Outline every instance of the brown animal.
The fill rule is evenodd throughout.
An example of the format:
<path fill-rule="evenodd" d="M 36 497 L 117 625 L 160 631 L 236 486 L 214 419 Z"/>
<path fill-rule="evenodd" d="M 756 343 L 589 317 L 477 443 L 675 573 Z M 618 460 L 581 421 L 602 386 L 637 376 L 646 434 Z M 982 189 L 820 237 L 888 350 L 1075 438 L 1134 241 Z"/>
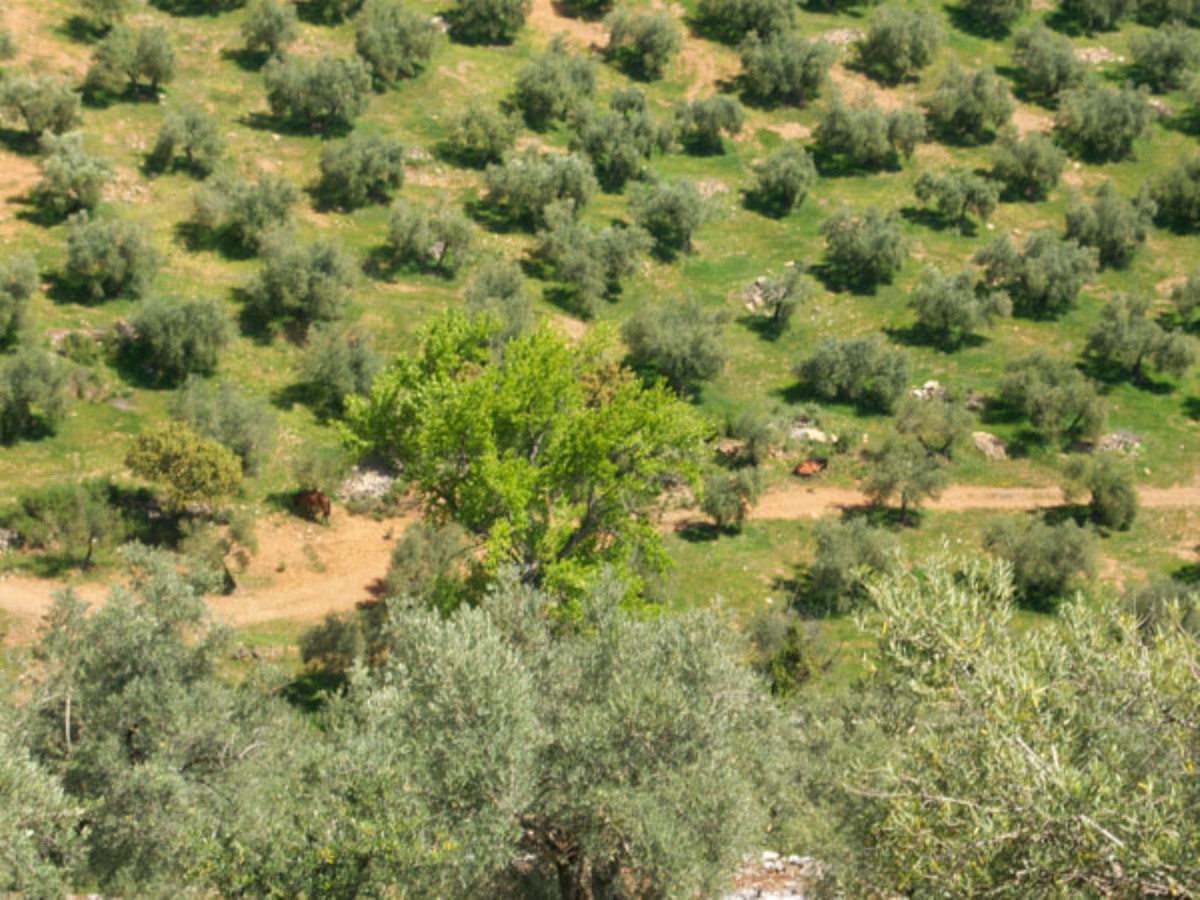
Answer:
<path fill-rule="evenodd" d="M 827 458 L 821 457 L 814 457 L 803 461 L 794 468 L 793 474 L 803 478 L 811 478 L 828 468 L 828 462 Z"/>
<path fill-rule="evenodd" d="M 331 508 L 331 501 L 329 497 L 319 490 L 309 489 L 299 491 L 296 496 L 296 502 L 299 510 L 307 517 L 316 523 L 319 514 L 325 524 L 328 524 Z"/>

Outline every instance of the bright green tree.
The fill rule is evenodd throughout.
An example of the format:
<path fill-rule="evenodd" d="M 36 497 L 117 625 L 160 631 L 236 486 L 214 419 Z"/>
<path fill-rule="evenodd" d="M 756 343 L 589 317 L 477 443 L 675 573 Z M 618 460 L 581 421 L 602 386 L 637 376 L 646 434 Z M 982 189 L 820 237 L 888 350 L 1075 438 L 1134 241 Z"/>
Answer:
<path fill-rule="evenodd" d="M 147 480 L 162 483 L 165 503 L 178 512 L 193 503 L 215 503 L 234 495 L 241 486 L 242 468 L 239 458 L 229 449 L 213 439 L 202 437 L 183 422 L 173 421 L 142 433 L 134 441 L 125 458 L 125 464 L 134 474 Z"/>

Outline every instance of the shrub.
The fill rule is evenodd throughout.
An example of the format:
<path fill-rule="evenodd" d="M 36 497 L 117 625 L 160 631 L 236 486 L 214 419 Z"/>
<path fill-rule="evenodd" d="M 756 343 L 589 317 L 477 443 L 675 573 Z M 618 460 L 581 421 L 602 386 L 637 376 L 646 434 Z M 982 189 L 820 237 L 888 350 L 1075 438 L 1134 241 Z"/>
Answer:
<path fill-rule="evenodd" d="M 943 274 L 929 265 L 913 293 L 911 304 L 916 311 L 918 327 L 932 336 L 940 345 L 950 348 L 957 347 L 980 328 L 988 324 L 995 316 L 1008 314 L 1010 308 L 1004 294 L 981 294 L 976 291 L 974 276 L 970 271 L 963 271 L 951 276 Z"/>
<path fill-rule="evenodd" d="M 715 377 L 724 367 L 726 356 L 724 341 L 724 317 L 721 312 L 708 309 L 697 299 L 689 296 L 685 299 L 644 305 L 622 327 L 622 336 L 629 349 L 629 359 L 635 367 L 651 371 L 659 375 L 680 394 L 695 391 L 698 383 Z"/>
<path fill-rule="evenodd" d="M 565 120 L 592 96 L 595 86 L 595 71 L 591 61 L 570 51 L 565 35 L 555 35 L 546 52 L 535 56 L 518 72 L 513 99 L 514 106 L 520 110 L 527 125 L 536 130 L 543 130 L 555 121 Z"/>
<path fill-rule="evenodd" d="M 605 21 L 610 34 L 606 54 L 632 76 L 648 80 L 661 78 L 666 68 L 682 47 L 682 34 L 674 18 L 665 12 L 635 13 L 627 9 L 621 9 L 611 14 Z"/>
<path fill-rule="evenodd" d="M 97 47 L 84 83 L 88 88 L 101 92 L 114 93 L 126 85 L 131 94 L 147 93 L 155 96 L 160 86 L 171 81 L 175 73 L 175 56 L 165 28 L 134 29 L 123 24 L 116 26 Z"/>
<path fill-rule="evenodd" d="M 742 41 L 749 33 L 755 33 L 764 38 L 791 30 L 794 18 L 795 4 L 787 0 L 699 0 L 696 17 L 707 32 L 721 39 L 732 42 Z"/>
<path fill-rule="evenodd" d="M 443 207 L 429 215 L 419 208 L 399 199 L 393 205 L 389 214 L 385 253 L 392 267 L 414 266 L 419 270 L 433 270 L 448 276 L 453 275 L 464 262 L 473 240 L 473 229 L 468 219 L 455 209 Z"/>
<path fill-rule="evenodd" d="M 1095 537 L 1091 532 L 1068 520 L 1054 526 L 1040 521 L 1024 522 L 1013 519 L 1005 519 L 990 526 L 985 534 L 984 545 L 988 551 L 1009 563 L 1012 569 L 1013 584 L 1017 595 L 1024 605 L 1043 610 L 1051 609 L 1066 596 L 1072 585 L 1079 579 L 1094 576 L 1097 551 Z"/>
<path fill-rule="evenodd" d="M 895 567 L 897 544 L 895 538 L 883 530 L 873 527 L 861 517 L 844 521 L 822 518 L 813 528 L 814 558 L 809 568 L 803 598 L 804 605 L 809 610 L 829 615 L 844 615 L 860 607 L 866 599 L 866 581 L 873 573 L 887 573 Z"/>
<path fill-rule="evenodd" d="M 371 88 L 371 76 L 364 62 L 357 56 L 345 59 L 324 54 L 311 63 L 295 57 L 270 60 L 263 72 L 267 93 L 267 101 L 273 115 L 295 126 L 321 130 L 347 126 L 367 109 Z"/>
<path fill-rule="evenodd" d="M 552 266 L 557 279 L 571 286 L 581 313 L 587 316 L 594 314 L 596 301 L 601 297 L 614 295 L 619 292 L 621 279 L 634 274 L 639 257 L 651 249 L 653 242 L 649 234 L 640 227 L 612 226 L 597 231 L 578 222 L 569 204 L 560 202 L 546 208 L 546 228 L 539 233 L 540 243 L 535 255 Z"/>
<path fill-rule="evenodd" d="M 38 289 L 40 280 L 37 264 L 32 255 L 25 253 L 12 256 L 0 263 L 0 347 L 8 346 L 15 342 L 20 330 L 24 326 L 26 303 Z"/>
<path fill-rule="evenodd" d="M 467 599 L 469 570 L 472 566 L 470 537 L 462 528 L 454 524 L 434 525 L 420 521 L 408 527 L 393 550 L 388 572 L 384 580 L 386 596 L 406 598 L 448 616 Z"/>
<path fill-rule="evenodd" d="M 534 229 L 544 224 L 543 211 L 547 205 L 557 200 L 570 200 L 578 211 L 594 196 L 598 184 L 586 159 L 574 154 L 542 154 L 530 147 L 524 153 L 507 157 L 502 165 L 489 167 L 485 174 L 486 195 L 485 202 L 496 214 L 508 221 Z"/>
<path fill-rule="evenodd" d="M 765 276 L 756 280 L 761 312 L 766 318 L 766 335 L 772 339 L 777 338 L 786 331 L 795 312 L 804 303 L 811 299 L 814 289 L 812 282 L 804 276 L 799 266 L 786 267 L 781 276 Z"/>
<path fill-rule="evenodd" d="M 69 374 L 59 359 L 44 351 L 32 348 L 25 348 L 0 360 L 0 444 L 10 444 L 23 437 L 33 437 L 54 432 L 65 413 L 65 390 Z"/>
<path fill-rule="evenodd" d="M 872 17 L 865 35 L 856 45 L 858 63 L 867 74 L 885 83 L 895 84 L 914 76 L 931 63 L 943 39 L 943 31 L 938 17 L 928 10 L 886 4 Z"/>
<path fill-rule="evenodd" d="M 526 287 L 526 280 L 519 265 L 511 260 L 488 258 L 476 270 L 464 293 L 464 298 L 468 315 L 473 319 L 482 315 L 492 316 L 501 327 L 496 339 L 502 344 L 526 332 L 533 320 L 532 302 Z"/>
<path fill-rule="evenodd" d="M 271 242 L 265 247 L 263 268 L 248 288 L 247 312 L 257 321 L 266 322 L 281 319 L 297 322 L 306 327 L 316 322 L 330 322 L 341 318 L 349 301 L 349 292 L 354 280 L 356 267 L 353 259 L 335 243 L 319 240 L 309 244 L 300 244 L 290 241 Z"/>
<path fill-rule="evenodd" d="M 1100 452 L 1087 457 L 1075 457 L 1070 460 L 1066 469 L 1067 483 L 1064 489 L 1070 497 L 1080 489 L 1088 494 L 1091 518 L 1099 525 L 1116 530 L 1128 530 L 1136 517 L 1138 509 L 1138 497 L 1133 477 L 1133 469 L 1130 461 L 1113 452 Z"/>
<path fill-rule="evenodd" d="M 819 96 L 838 53 L 829 42 L 804 40 L 790 31 L 772 35 L 765 40 L 752 32 L 740 46 L 740 51 L 746 93 L 761 102 L 784 103 L 802 105 Z"/>
<path fill-rule="evenodd" d="M 492 163 L 499 163 L 514 144 L 519 125 L 510 117 L 498 111 L 472 104 L 465 113 L 452 124 L 448 144 L 452 154 L 459 160 L 468 165 L 479 167 Z"/>
<path fill-rule="evenodd" d="M 944 463 L 938 456 L 927 453 L 915 437 L 906 435 L 890 435 L 881 448 L 869 454 L 870 466 L 863 488 L 873 504 L 882 505 L 895 495 L 900 499 L 900 523 L 907 526 L 910 507 L 916 506 L 925 499 L 939 496 L 945 480 Z"/>
<path fill-rule="evenodd" d="M 125 465 L 136 475 L 145 479 L 164 483 L 164 501 L 169 508 L 180 512 L 193 502 L 211 504 L 236 493 L 240 487 L 242 474 L 240 462 L 233 452 L 216 441 L 199 435 L 183 422 L 171 422 L 138 435 L 126 456 Z"/>
<path fill-rule="evenodd" d="M 732 473 L 716 469 L 706 477 L 703 488 L 702 509 L 714 522 L 718 529 L 739 533 L 760 492 L 759 480 L 755 471 L 743 469 Z"/>
<path fill-rule="evenodd" d="M 694 183 L 684 178 L 645 186 L 634 195 L 631 206 L 635 219 L 655 240 L 656 252 L 668 258 L 680 252 L 690 252 L 692 245 L 692 236 L 704 221 L 707 213 L 706 206 Z"/>
<path fill-rule="evenodd" d="M 12 509 L 0 514 L 6 525 L 17 531 L 24 547 L 42 550 L 57 549 L 74 558 L 84 568 L 90 567 L 95 549 L 119 542 L 124 532 L 119 514 L 110 503 L 111 483 L 104 479 L 94 478 L 79 482 L 60 483 L 22 493 Z"/>
<path fill-rule="evenodd" d="M 1009 236 L 999 236 L 976 253 L 974 260 L 985 268 L 984 282 L 990 289 L 1003 291 L 1009 295 L 1016 313 L 1033 318 L 1055 318 L 1073 306 L 1081 287 L 1096 273 L 1097 255 L 1095 249 L 1080 247 L 1074 240 L 1063 240 L 1051 232 L 1043 231 L 1030 234 L 1019 251 Z"/>
<path fill-rule="evenodd" d="M 814 132 L 814 151 L 825 167 L 834 168 L 873 170 L 898 167 L 900 158 L 909 159 L 917 144 L 925 139 L 924 118 L 914 110 L 896 110 L 886 114 L 875 105 L 848 106 L 836 95 Z"/>
<path fill-rule="evenodd" d="M 1200 7 L 1195 0 L 1138 0 L 1136 8 L 1139 21 L 1151 25 L 1160 24 L 1164 22 L 1179 22 L 1195 24 L 1200 16 Z"/>
<path fill-rule="evenodd" d="M 91 219 L 86 213 L 80 213 L 70 219 L 67 243 L 66 279 L 88 299 L 93 301 L 121 296 L 141 297 L 145 295 L 157 271 L 160 257 L 149 241 L 145 228 L 136 224 L 108 218 Z"/>
<path fill-rule="evenodd" d="M 221 304 L 213 300 L 178 301 L 166 299 L 143 301 L 131 321 L 134 334 L 127 351 L 149 381 L 160 384 L 177 384 L 192 374 L 208 374 L 215 370 L 221 352 L 230 339 L 231 329 L 229 319 Z"/>
<path fill-rule="evenodd" d="M 969 74 L 954 66 L 946 73 L 935 92 L 927 102 L 927 111 L 933 129 L 946 139 L 961 143 L 983 143 L 992 140 L 996 133 L 1009 122 L 1013 109 L 1012 97 L 1005 83 L 989 66 Z"/>
<path fill-rule="evenodd" d="M 268 461 L 272 446 L 275 426 L 275 415 L 271 405 L 261 398 L 245 392 L 233 383 L 223 382 L 219 385 L 197 378 L 189 378 L 169 400 L 168 411 L 172 418 L 184 422 L 197 434 L 215 440 L 233 452 L 240 459 L 243 471 L 248 477 L 257 474 Z"/>
<path fill-rule="evenodd" d="M 1144 297 L 1121 294 L 1103 306 L 1097 324 L 1088 334 L 1085 354 L 1105 369 L 1118 372 L 1139 384 L 1145 383 L 1145 369 L 1147 365 L 1164 374 L 1180 376 L 1196 362 L 1196 350 L 1190 338 L 1164 329 L 1153 319 L 1149 318 L 1150 304 Z"/>
<path fill-rule="evenodd" d="M 932 205 L 943 220 L 957 225 L 962 234 L 968 233 L 973 229 L 969 217 L 973 212 L 982 222 L 986 222 L 999 203 L 999 192 L 994 182 L 968 172 L 950 169 L 941 171 L 926 171 L 915 182 L 915 195 L 920 202 Z"/>
<path fill-rule="evenodd" d="M 404 79 L 412 78 L 426 68 L 433 54 L 437 29 L 427 16 L 408 9 L 398 0 L 367 0 L 355 20 L 355 45 L 357 53 L 369 66 L 378 84 L 393 85 Z"/>
<path fill-rule="evenodd" d="M 832 282 L 860 289 L 871 289 L 880 284 L 888 284 L 907 258 L 907 243 L 904 238 L 899 217 L 893 213 L 883 214 L 874 206 L 860 213 L 844 208 L 823 222 L 820 231 L 825 244 L 825 260 Z"/>
<path fill-rule="evenodd" d="M 1061 94 L 1055 120 L 1055 133 L 1060 142 L 1072 153 L 1092 162 L 1110 162 L 1124 159 L 1132 155 L 1133 145 L 1150 122 L 1150 109 L 1144 93 L 1127 88 L 1118 88 L 1091 81 L 1078 88 L 1066 90 Z"/>
<path fill-rule="evenodd" d="M 8 119 L 18 119 L 23 123 L 28 134 L 35 139 L 48 132 L 63 134 L 80 123 L 80 96 L 66 84 L 49 77 L 8 76 L 0 80 L 0 107 Z"/>
<path fill-rule="evenodd" d="M 345 409 L 345 399 L 351 395 L 367 396 L 373 380 L 381 365 L 369 336 L 357 330 L 339 330 L 333 327 L 317 326 L 311 334 L 308 346 L 300 362 L 300 375 L 306 401 L 319 416 L 329 418 L 341 415 Z"/>
<path fill-rule="evenodd" d="M 613 7 L 613 0 L 571 0 L 565 4 L 570 15 L 583 18 L 595 20 L 603 18 Z"/>
<path fill-rule="evenodd" d="M 837 339 L 828 338 L 822 341 L 811 355 L 796 365 L 795 374 L 809 392 L 822 399 L 850 403 L 865 409 L 886 413 L 891 412 L 907 387 L 909 379 L 909 363 L 904 351 L 891 348 L 874 338 Z"/>
<path fill-rule="evenodd" d="M 217 119 L 198 106 L 189 105 L 168 113 L 147 160 L 150 170 L 164 171 L 170 168 L 183 168 L 203 177 L 214 170 L 224 152 L 224 142 Z M 176 158 L 182 154 L 182 161 Z"/>
<path fill-rule="evenodd" d="M 117 24 L 123 21 L 130 8 L 129 0 L 79 0 L 83 18 L 93 34 L 104 34 Z"/>
<path fill-rule="evenodd" d="M 1162 92 L 1183 87 L 1189 74 L 1200 64 L 1200 47 L 1192 29 L 1182 24 L 1172 23 L 1154 30 L 1134 34 L 1130 40 L 1130 49 L 1133 60 L 1132 74 L 1135 83 L 1148 85 L 1155 92 Z"/>
<path fill-rule="evenodd" d="M 1137 7 L 1137 0 L 1060 0 L 1060 13 L 1064 18 L 1077 24 L 1087 32 L 1111 30 L 1123 20 L 1133 14 Z"/>
<path fill-rule="evenodd" d="M 962 443 L 971 431 L 975 417 L 955 391 L 946 391 L 943 395 L 930 397 L 914 396 L 911 392 L 902 398 L 895 412 L 894 423 L 896 434 L 913 437 L 927 453 L 941 457 L 948 461 L 953 458 L 956 445 Z"/>
<path fill-rule="evenodd" d="M 287 46 L 296 40 L 298 35 L 296 10 L 294 5 L 288 0 L 251 0 L 241 27 L 241 33 L 244 40 L 246 49 L 252 53 L 263 52 L 273 56 L 280 55 Z"/>
<path fill-rule="evenodd" d="M 992 176 L 1004 183 L 1007 194 L 1029 200 L 1043 200 L 1057 183 L 1066 162 L 1066 154 L 1046 136 L 1033 131 L 1019 139 L 1014 132 L 1009 132 L 1002 139 L 996 152 L 993 163 Z"/>
<path fill-rule="evenodd" d="M 597 113 L 585 109 L 573 122 L 572 150 L 582 150 L 589 156 L 600 184 L 608 191 L 620 191 L 628 180 L 644 177 L 647 162 L 655 150 L 667 150 L 673 139 L 673 129 L 655 122 L 648 113 L 644 96 L 639 90 L 618 91 L 614 97 L 609 112 Z"/>
<path fill-rule="evenodd" d="M 1108 180 L 1098 191 L 1091 206 L 1076 202 L 1066 213 L 1066 236 L 1082 245 L 1096 248 L 1100 266 L 1123 267 L 1129 263 L 1139 247 L 1144 243 L 1155 211 L 1153 203 L 1144 197 L 1132 201 L 1121 197 L 1112 182 Z"/>
<path fill-rule="evenodd" d="M 757 208 L 777 216 L 785 215 L 802 204 L 817 178 L 816 167 L 807 151 L 796 143 L 787 143 L 777 150 L 762 163 L 755 167 L 757 182 L 751 197 L 753 203 Z"/>
<path fill-rule="evenodd" d="M 1028 12 L 1031 6 L 1030 0 L 963 0 L 962 8 L 971 22 L 975 30 L 994 37 L 1002 37 L 1008 34 L 1012 26 Z"/>
<path fill-rule="evenodd" d="M 84 151 L 82 136 L 78 131 L 59 136 L 49 133 L 44 134 L 41 140 L 42 157 L 40 161 L 42 176 L 34 191 L 34 200 L 41 209 L 52 215 L 60 217 L 79 210 L 90 210 L 100 202 L 102 189 L 113 176 L 112 166 L 105 160 L 88 154 Z"/>
<path fill-rule="evenodd" d="M 1023 30 L 1016 35 L 1013 62 L 1019 73 L 1020 82 L 1030 96 L 1045 104 L 1053 103 L 1062 91 L 1077 86 L 1083 79 L 1085 71 L 1084 65 L 1075 55 L 1073 46 L 1069 39 L 1047 28 L 1044 23 L 1040 22 L 1034 27 Z"/>
<path fill-rule="evenodd" d="M 323 148 L 320 161 L 321 176 L 316 190 L 324 203 L 345 210 L 351 210 L 373 203 L 388 203 L 394 192 L 402 186 L 404 178 L 404 149 L 396 139 L 383 136 L 364 136 L 355 132 L 344 142 Z"/>
<path fill-rule="evenodd" d="M 744 113 L 740 103 L 731 97 L 719 95 L 677 105 L 675 112 L 676 129 L 679 141 L 688 152 L 703 155 L 723 154 L 722 132 L 731 136 L 739 133 L 744 122 Z"/>
<path fill-rule="evenodd" d="M 1174 287 L 1171 293 L 1171 300 L 1174 305 L 1180 321 L 1184 327 L 1190 329 L 1196 326 L 1196 315 L 1200 310 L 1200 274 L 1193 274 L 1188 276 L 1185 282 Z M 0 286 L 4 285 L 4 278 L 0 277 Z M 0 322 L 3 322 L 3 313 L 0 311 Z"/>
<path fill-rule="evenodd" d="M 1144 195 L 1155 205 L 1155 221 L 1178 232 L 1191 232 L 1200 230 L 1200 156 L 1194 156 L 1150 178 L 1144 190 Z"/>
<path fill-rule="evenodd" d="M 363 0 L 309 0 L 308 12 L 310 17 L 316 21 L 327 24 L 337 24 L 354 15 L 363 6 Z"/>
<path fill-rule="evenodd" d="M 1069 361 L 1040 350 L 1027 357 L 1009 364 L 1000 388 L 1000 401 L 1008 409 L 1029 421 L 1038 430 L 1053 440 L 1064 439 L 1069 442 L 1093 438 L 1099 434 L 1104 424 L 1104 407 L 1094 385 Z"/>
<path fill-rule="evenodd" d="M 455 0 L 454 8 L 449 17 L 452 35 L 457 39 L 468 43 L 487 44 L 510 44 L 524 24 L 529 7 L 529 0 Z"/>
<path fill-rule="evenodd" d="M 209 232 L 243 252 L 257 252 L 273 231 L 286 229 L 292 221 L 291 208 L 299 197 L 294 185 L 281 176 L 265 173 L 255 183 L 227 178 L 221 178 L 202 187 L 194 196 L 193 222 L 196 226 Z"/>

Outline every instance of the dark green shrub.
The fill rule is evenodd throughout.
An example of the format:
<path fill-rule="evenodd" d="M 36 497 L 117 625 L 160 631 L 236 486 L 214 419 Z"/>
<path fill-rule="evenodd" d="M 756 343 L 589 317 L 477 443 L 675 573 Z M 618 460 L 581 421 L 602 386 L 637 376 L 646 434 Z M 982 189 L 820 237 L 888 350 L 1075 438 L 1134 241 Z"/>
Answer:
<path fill-rule="evenodd" d="M 997 207 L 999 200 L 999 191 L 994 181 L 960 170 L 925 171 L 916 181 L 914 188 L 917 199 L 922 203 L 933 206 L 939 216 L 946 222 L 955 224 L 963 234 L 968 233 L 974 228 L 969 218 L 972 213 L 982 222 L 986 222 Z"/>
<path fill-rule="evenodd" d="M 364 136 L 354 132 L 347 141 L 323 148 L 320 161 L 321 176 L 316 190 L 324 204 L 346 210 L 351 210 L 373 203 L 388 203 L 394 192 L 402 186 L 404 178 L 404 149 L 397 140 L 384 136 Z"/>
<path fill-rule="evenodd" d="M 94 478 L 79 482 L 62 483 L 24 492 L 9 510 L 0 511 L 0 518 L 6 526 L 17 531 L 22 546 L 43 551 L 57 550 L 74 559 L 85 569 L 91 565 L 95 550 L 119 543 L 126 533 L 118 511 L 111 504 L 112 485 L 105 479 Z"/>
<path fill-rule="evenodd" d="M 816 167 L 807 151 L 797 144 L 789 143 L 784 145 L 755 168 L 757 182 L 750 199 L 754 206 L 773 215 L 784 216 L 802 203 L 817 179 Z"/>
<path fill-rule="evenodd" d="M 158 384 L 178 384 L 191 374 L 207 375 L 215 370 L 220 354 L 231 338 L 231 326 L 228 316 L 220 303 L 207 299 L 183 301 L 156 299 L 143 302 L 134 315 L 131 322 L 134 334 L 125 351 L 147 379 Z"/>
<path fill-rule="evenodd" d="M 743 469 L 733 472 L 718 469 L 712 472 L 704 480 L 701 509 L 712 519 L 717 528 L 730 532 L 740 532 L 745 521 L 761 490 L 757 472 L 753 469 Z"/>
<path fill-rule="evenodd" d="M 1059 9 L 1062 17 L 1075 23 L 1087 32 L 1113 30 L 1123 20 L 1133 15 L 1138 5 L 1138 0 L 1060 0 Z"/>
<path fill-rule="evenodd" d="M 1200 231 L 1200 156 L 1194 156 L 1150 178 L 1143 190 L 1143 196 L 1153 203 L 1155 209 L 1154 220 L 1159 224 L 1181 233 Z"/>
<path fill-rule="evenodd" d="M 859 66 L 869 75 L 885 83 L 894 84 L 913 77 L 931 63 L 944 37 L 941 23 L 937 16 L 927 10 L 896 5 L 885 5 L 871 18 L 866 34 L 855 46 Z"/>
<path fill-rule="evenodd" d="M 823 340 L 812 354 L 796 365 L 795 374 L 807 391 L 824 400 L 851 403 L 863 409 L 887 413 L 891 412 L 908 386 L 910 369 L 907 356 L 903 351 L 889 347 L 876 338 L 830 339 Z"/>
<path fill-rule="evenodd" d="M 366 110 L 369 101 L 372 79 L 365 63 L 357 55 L 346 60 L 326 54 L 311 62 L 294 57 L 270 60 L 262 72 L 272 115 L 293 125 L 318 131 L 347 126 Z"/>
<path fill-rule="evenodd" d="M 829 615 L 845 615 L 860 607 L 866 599 L 866 581 L 872 574 L 892 571 L 896 562 L 897 542 L 889 532 L 871 526 L 863 518 L 854 518 L 847 521 L 821 519 L 813 529 L 815 553 L 800 600 L 806 611 Z"/>
<path fill-rule="evenodd" d="M 658 374 L 679 393 L 689 393 L 695 390 L 700 382 L 714 378 L 724 367 L 726 356 L 724 337 L 724 316 L 720 311 L 707 309 L 698 299 L 689 298 L 643 305 L 622 327 L 622 336 L 629 350 L 629 361 L 636 367 Z"/>
<path fill-rule="evenodd" d="M 67 259 L 64 271 L 66 280 L 88 300 L 93 301 L 122 296 L 140 297 L 145 295 L 158 269 L 159 255 L 150 242 L 145 228 L 134 223 L 108 218 L 91 218 L 85 213 L 80 213 L 70 219 L 67 241 Z"/>
<path fill-rule="evenodd" d="M 863 290 L 873 289 L 876 285 L 889 283 L 903 264 L 908 254 L 899 217 L 893 213 L 883 214 L 875 207 L 870 207 L 861 213 L 846 209 L 841 210 L 823 222 L 819 230 L 825 243 L 825 259 L 829 277 L 833 283 Z"/>
<path fill-rule="evenodd" d="M 1087 457 L 1075 457 L 1070 460 L 1066 469 L 1067 483 L 1064 490 L 1070 495 L 1079 490 L 1086 492 L 1089 496 L 1089 507 L 1092 519 L 1099 525 L 1116 530 L 1128 530 L 1137 516 L 1138 508 L 1138 498 L 1131 461 L 1114 452 L 1100 452 Z"/>
<path fill-rule="evenodd" d="M 35 437 L 54 432 L 65 413 L 65 390 L 68 379 L 66 368 L 58 358 L 39 349 L 23 348 L 15 354 L 0 359 L 0 444 L 10 444 L 23 437 Z"/>
<path fill-rule="evenodd" d="M 367 0 L 355 20 L 355 45 L 357 53 L 369 66 L 378 84 L 390 86 L 415 76 L 426 68 L 433 55 L 437 29 L 427 16 L 408 9 L 400 0 Z"/>
<path fill-rule="evenodd" d="M 1171 300 L 1175 307 L 1179 319 L 1184 328 L 1193 329 L 1197 326 L 1196 315 L 1200 310 L 1200 274 L 1192 274 L 1187 277 L 1186 281 L 1175 286 L 1171 293 Z M 0 312 L 0 321 L 3 321 L 3 314 Z M 4 279 L 0 279 L 1 286 Z"/>
<path fill-rule="evenodd" d="M 363 6 L 363 0 L 308 0 L 308 17 L 318 22 L 331 25 L 339 23 L 353 16 Z"/>
<path fill-rule="evenodd" d="M 1002 37 L 1008 34 L 1012 26 L 1024 16 L 1031 8 L 1031 0 L 962 0 L 962 9 L 976 32 L 995 37 Z"/>
<path fill-rule="evenodd" d="M 1085 71 L 1083 63 L 1075 56 L 1074 47 L 1068 38 L 1048 28 L 1040 21 L 1035 27 L 1022 30 L 1016 35 L 1013 62 L 1019 73 L 1020 82 L 1028 94 L 1044 104 L 1053 104 L 1062 91 L 1077 86 L 1083 79 Z"/>
<path fill-rule="evenodd" d="M 1012 519 L 1006 519 L 989 526 L 983 541 L 987 550 L 1008 563 L 1012 569 L 1014 587 L 1021 604 L 1038 609 L 1053 609 L 1079 579 L 1090 579 L 1094 575 L 1097 551 L 1095 535 L 1069 520 L 1053 526 L 1040 521 L 1024 522 Z"/>
<path fill-rule="evenodd" d="M 40 277 L 36 261 L 31 254 L 24 253 L 12 256 L 0 263 L 0 347 L 7 347 L 15 342 L 24 324 L 27 302 L 39 288 Z"/>
<path fill-rule="evenodd" d="M 1150 123 L 1150 108 L 1144 93 L 1128 88 L 1119 88 L 1091 81 L 1078 88 L 1062 91 L 1055 118 L 1055 135 L 1071 153 L 1091 162 L 1110 162 L 1131 157 L 1134 143 Z"/>
<path fill-rule="evenodd" d="M 449 18 L 452 36 L 463 42 L 478 44 L 504 44 L 511 43 L 524 25 L 529 8 L 529 0 L 456 0 Z"/>

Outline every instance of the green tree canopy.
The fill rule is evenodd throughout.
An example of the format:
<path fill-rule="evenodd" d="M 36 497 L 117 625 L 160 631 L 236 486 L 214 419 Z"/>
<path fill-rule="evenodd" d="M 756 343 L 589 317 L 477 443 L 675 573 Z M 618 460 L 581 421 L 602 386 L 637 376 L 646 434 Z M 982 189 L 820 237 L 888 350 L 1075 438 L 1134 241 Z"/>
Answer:
<path fill-rule="evenodd" d="M 212 503 L 231 496 L 240 488 L 242 474 L 242 464 L 234 452 L 215 440 L 201 436 L 184 422 L 174 421 L 138 435 L 127 454 L 125 463 L 134 474 L 151 481 L 163 483 L 165 500 L 171 509 L 180 510 L 192 503 Z"/>

